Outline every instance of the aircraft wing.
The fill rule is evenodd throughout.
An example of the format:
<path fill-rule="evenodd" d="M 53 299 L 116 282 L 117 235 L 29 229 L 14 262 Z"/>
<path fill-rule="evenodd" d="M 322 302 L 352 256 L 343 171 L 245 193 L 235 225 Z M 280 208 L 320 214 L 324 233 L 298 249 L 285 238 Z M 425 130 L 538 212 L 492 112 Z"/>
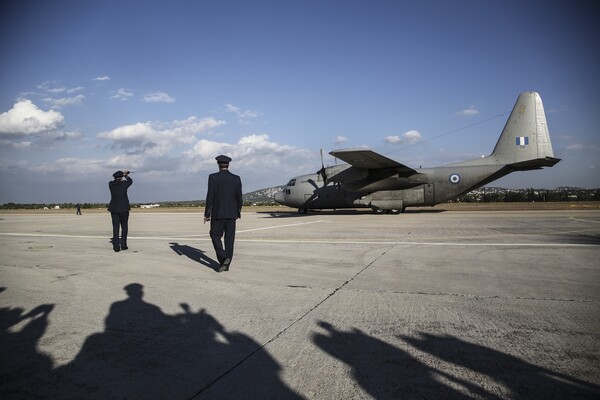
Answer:
<path fill-rule="evenodd" d="M 329 153 L 333 156 L 357 168 L 371 170 L 393 169 L 400 174 L 408 176 L 417 173 L 417 171 L 394 160 L 388 158 L 371 150 L 361 149 L 345 149 L 343 150 L 335 150 Z"/>

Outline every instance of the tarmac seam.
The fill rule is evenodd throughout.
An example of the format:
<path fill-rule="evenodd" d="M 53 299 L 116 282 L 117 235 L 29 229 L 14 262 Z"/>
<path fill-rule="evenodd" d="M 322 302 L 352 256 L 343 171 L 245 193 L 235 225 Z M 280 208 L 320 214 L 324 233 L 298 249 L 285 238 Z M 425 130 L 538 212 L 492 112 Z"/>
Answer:
<path fill-rule="evenodd" d="M 297 319 L 291 323 L 266 342 L 257 348 L 226 371 L 202 388 L 188 399 L 191 400 L 201 395 L 201 394 L 230 373 L 239 366 L 249 359 L 255 354 L 265 348 L 276 340 L 287 331 L 302 320 L 308 315 L 318 308 L 324 303 L 335 295 L 339 291 L 355 279 L 372 265 L 394 248 L 395 244 L 394 244 L 360 270 L 349 279 L 336 288 L 323 299 L 307 311 Z"/>
<path fill-rule="evenodd" d="M 351 289 L 357 291 L 398 294 L 415 295 L 438 296 L 457 297 L 468 298 L 476 300 L 483 299 L 519 300 L 534 300 L 538 301 L 561 302 L 591 303 L 597 303 L 597 301 L 592 299 L 579 299 L 557 298 L 552 298 L 516 296 L 481 295 L 477 295 L 445 292 L 426 292 L 420 291 L 416 292 L 410 291 L 377 290 L 362 289 Z"/>

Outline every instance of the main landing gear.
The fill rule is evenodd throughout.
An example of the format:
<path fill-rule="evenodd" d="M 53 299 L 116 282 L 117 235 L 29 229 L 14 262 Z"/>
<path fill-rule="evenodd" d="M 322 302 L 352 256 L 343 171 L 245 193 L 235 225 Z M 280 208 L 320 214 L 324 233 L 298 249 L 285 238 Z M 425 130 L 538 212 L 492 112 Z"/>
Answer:
<path fill-rule="evenodd" d="M 403 209 L 394 209 L 386 210 L 377 208 L 373 208 L 374 213 L 379 214 L 389 214 L 396 215 L 401 213 L 405 210 Z"/>

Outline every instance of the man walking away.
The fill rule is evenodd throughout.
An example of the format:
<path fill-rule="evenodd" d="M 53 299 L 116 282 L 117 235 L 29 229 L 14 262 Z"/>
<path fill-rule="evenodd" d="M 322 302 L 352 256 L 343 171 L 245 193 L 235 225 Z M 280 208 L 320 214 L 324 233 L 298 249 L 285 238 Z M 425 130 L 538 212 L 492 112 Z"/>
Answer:
<path fill-rule="evenodd" d="M 111 195 L 111 199 L 107 210 L 111 213 L 113 232 L 112 245 L 115 252 L 128 249 L 127 242 L 128 226 L 128 222 L 130 207 L 127 190 L 131 186 L 133 182 L 129 175 L 129 171 L 118 171 L 113 174 L 114 180 L 108 183 Z M 119 227 L 121 230 L 121 238 L 119 241 Z"/>
<path fill-rule="evenodd" d="M 228 171 L 231 158 L 224 155 L 219 155 L 216 159 L 218 164 L 219 172 L 215 173 L 209 175 L 204 218 L 204 222 L 210 221 L 210 235 L 220 266 L 218 272 L 228 271 L 233 255 L 236 226 L 236 219 L 241 218 L 242 198 L 242 186 L 240 177 Z M 224 246 L 221 240 L 224 235 Z"/>

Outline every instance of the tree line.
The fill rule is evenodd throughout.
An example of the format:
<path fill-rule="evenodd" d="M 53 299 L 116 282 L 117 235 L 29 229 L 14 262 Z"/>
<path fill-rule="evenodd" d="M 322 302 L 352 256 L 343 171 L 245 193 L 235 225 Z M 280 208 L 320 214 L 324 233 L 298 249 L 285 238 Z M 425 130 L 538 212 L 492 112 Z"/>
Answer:
<path fill-rule="evenodd" d="M 570 188 L 547 189 L 510 189 L 488 188 L 477 189 L 457 198 L 454 202 L 481 203 L 510 202 L 566 202 L 589 201 L 600 201 L 600 188 L 592 189 Z"/>
<path fill-rule="evenodd" d="M 53 209 L 57 206 L 61 209 L 76 209 L 77 205 L 76 203 L 18 203 L 11 202 L 0 205 L 0 209 L 7 210 L 23 209 L 28 210 Z M 205 200 L 200 201 L 186 201 L 162 202 L 152 203 L 153 204 L 159 204 L 161 208 L 201 207 L 205 207 Z M 87 209 L 99 209 L 108 207 L 108 203 L 81 203 L 80 206 L 82 210 Z M 143 205 L 150 203 L 131 203 L 131 208 L 139 208 Z M 256 205 L 249 201 L 244 201 L 243 205 L 247 206 Z"/>

